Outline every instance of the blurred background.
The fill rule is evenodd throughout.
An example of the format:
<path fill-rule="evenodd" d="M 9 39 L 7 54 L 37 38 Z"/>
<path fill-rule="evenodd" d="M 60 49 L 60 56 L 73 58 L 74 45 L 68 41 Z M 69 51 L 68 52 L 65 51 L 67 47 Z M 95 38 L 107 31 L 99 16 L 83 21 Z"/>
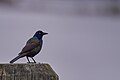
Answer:
<path fill-rule="evenodd" d="M 30 12 L 34 13 L 38 13 L 55 14 L 63 14 L 72 15 L 70 14 L 77 15 L 120 15 L 120 0 L 50 0 L 52 1 L 46 0 L 33 0 L 35 1 L 31 0 L 0 0 L 0 5 L 1 9 L 6 9 L 18 11 Z"/>
<path fill-rule="evenodd" d="M 49 33 L 48 35 L 43 38 L 44 42 L 42 50 L 37 56 L 35 56 L 36 61 L 42 63 L 49 63 L 55 71 L 59 76 L 60 80 L 119 80 L 120 78 L 120 62 L 119 64 L 120 58 L 120 0 L 0 0 L 0 56 L 0 62 L 3 63 L 9 63 L 9 61 L 15 57 L 21 50 L 24 46 L 27 40 L 32 37 L 34 33 L 38 30 L 42 30 Z M 21 58 L 15 63 L 25 63 L 27 62 L 26 58 Z"/>

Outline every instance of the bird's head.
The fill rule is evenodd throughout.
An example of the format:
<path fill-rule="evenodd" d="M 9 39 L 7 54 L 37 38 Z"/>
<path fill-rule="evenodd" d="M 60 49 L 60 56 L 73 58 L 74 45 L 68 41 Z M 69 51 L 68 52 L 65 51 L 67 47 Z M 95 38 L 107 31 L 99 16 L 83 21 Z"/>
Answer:
<path fill-rule="evenodd" d="M 42 39 L 43 35 L 49 34 L 42 31 L 38 30 L 40 31 L 37 31 L 34 35 L 34 37 L 37 37 L 38 39 Z"/>

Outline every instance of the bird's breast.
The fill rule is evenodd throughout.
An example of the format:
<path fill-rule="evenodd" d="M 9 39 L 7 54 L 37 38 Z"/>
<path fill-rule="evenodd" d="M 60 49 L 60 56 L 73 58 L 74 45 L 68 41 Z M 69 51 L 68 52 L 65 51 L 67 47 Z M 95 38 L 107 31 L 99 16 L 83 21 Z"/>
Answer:
<path fill-rule="evenodd" d="M 38 46 L 32 50 L 31 50 L 27 56 L 29 57 L 33 57 L 39 53 L 41 51 L 42 45 L 40 45 Z"/>

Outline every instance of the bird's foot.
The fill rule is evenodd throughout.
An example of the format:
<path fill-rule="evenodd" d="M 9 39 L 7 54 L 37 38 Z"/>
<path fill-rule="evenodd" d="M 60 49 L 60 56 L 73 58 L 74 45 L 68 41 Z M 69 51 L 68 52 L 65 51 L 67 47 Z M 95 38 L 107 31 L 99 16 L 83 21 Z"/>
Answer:
<path fill-rule="evenodd" d="M 37 62 L 26 62 L 29 64 L 35 64 Z"/>
<path fill-rule="evenodd" d="M 34 63 L 36 63 L 35 61 Z"/>
<path fill-rule="evenodd" d="M 28 62 L 26 63 L 30 63 L 32 62 Z"/>

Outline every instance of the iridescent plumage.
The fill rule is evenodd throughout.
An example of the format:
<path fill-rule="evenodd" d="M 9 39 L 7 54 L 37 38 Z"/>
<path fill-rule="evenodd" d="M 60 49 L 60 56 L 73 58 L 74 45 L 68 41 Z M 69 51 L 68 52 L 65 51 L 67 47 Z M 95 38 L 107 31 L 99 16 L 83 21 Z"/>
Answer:
<path fill-rule="evenodd" d="M 39 53 L 42 47 L 43 40 L 42 39 L 43 35 L 45 35 L 49 33 L 45 33 L 41 31 L 37 31 L 32 38 L 30 38 L 27 42 L 25 46 L 22 50 L 18 55 L 18 56 L 14 58 L 14 59 L 9 62 L 12 63 L 19 59 L 20 58 L 25 57 L 26 55 L 28 62 L 30 62 L 28 57 L 31 57 L 35 64 L 36 62 L 33 58 L 35 55 Z"/>

